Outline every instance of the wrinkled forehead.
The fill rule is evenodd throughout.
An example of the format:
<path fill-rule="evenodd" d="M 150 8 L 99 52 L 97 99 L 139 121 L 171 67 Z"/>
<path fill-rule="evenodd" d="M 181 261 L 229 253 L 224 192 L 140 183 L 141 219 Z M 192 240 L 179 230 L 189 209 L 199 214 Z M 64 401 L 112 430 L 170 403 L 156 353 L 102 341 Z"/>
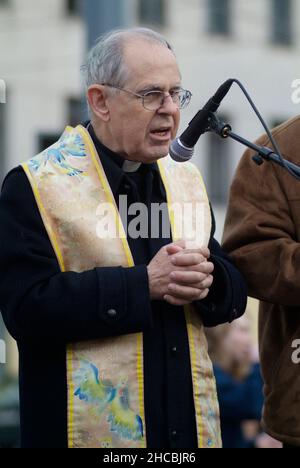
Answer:
<path fill-rule="evenodd" d="M 123 49 L 124 65 L 126 66 L 129 76 L 129 82 L 133 84 L 133 83 L 152 82 L 156 84 L 161 83 L 163 87 L 167 85 L 177 85 L 181 83 L 181 76 L 178 64 L 174 53 L 165 45 L 142 39 L 133 39 L 126 42 Z"/>

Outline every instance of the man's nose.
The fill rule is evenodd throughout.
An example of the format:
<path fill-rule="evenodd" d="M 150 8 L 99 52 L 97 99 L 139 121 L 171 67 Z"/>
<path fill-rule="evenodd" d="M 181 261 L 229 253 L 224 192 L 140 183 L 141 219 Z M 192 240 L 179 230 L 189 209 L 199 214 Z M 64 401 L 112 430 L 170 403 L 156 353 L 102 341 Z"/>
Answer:
<path fill-rule="evenodd" d="M 179 110 L 178 104 L 174 102 L 170 94 L 165 96 L 163 104 L 158 110 L 159 113 L 167 114 L 172 115 L 176 114 Z"/>

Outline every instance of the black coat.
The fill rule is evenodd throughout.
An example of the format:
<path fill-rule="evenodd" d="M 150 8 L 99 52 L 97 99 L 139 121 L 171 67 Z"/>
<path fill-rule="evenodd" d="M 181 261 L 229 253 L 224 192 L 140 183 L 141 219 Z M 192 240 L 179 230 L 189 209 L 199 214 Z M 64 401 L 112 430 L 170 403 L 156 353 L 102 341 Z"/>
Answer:
<path fill-rule="evenodd" d="M 261 420 L 264 401 L 263 396 L 263 383 L 261 375 L 261 370 L 259 364 L 254 364 L 250 370 L 249 374 L 241 381 L 236 380 L 234 377 L 215 364 L 214 370 L 216 379 L 218 396 L 220 407 L 220 413 L 223 448 L 253 448 L 253 441 L 247 440 L 243 433 L 242 424 L 247 421 L 255 421 L 260 422 Z"/>
<path fill-rule="evenodd" d="M 0 306 L 7 328 L 18 343 L 20 358 L 20 398 L 22 447 L 67 447 L 67 410 L 66 343 L 141 332 L 144 337 L 145 411 L 147 434 L 147 447 L 152 448 L 197 448 L 197 441 L 188 340 L 183 308 L 173 306 L 161 301 L 150 302 L 147 271 L 147 265 L 162 246 L 170 243 L 172 239 L 128 239 L 136 266 L 132 268 L 98 268 L 78 274 L 73 272 L 62 273 L 44 226 L 29 183 L 22 168 L 18 167 L 9 174 L 4 183 L 0 200 Z M 242 277 L 212 237 L 209 246 L 215 267 L 214 284 L 207 299 L 197 305 L 205 326 L 213 326 L 233 320 L 243 314 L 246 304 L 246 288 Z M 157 165 L 142 165 L 138 172 L 127 175 L 121 170 L 122 158 L 104 147 L 92 134 L 117 203 L 119 195 L 126 193 L 133 202 L 139 201 L 160 203 L 166 201 L 166 196 Z M 111 318 L 107 312 L 114 308 L 118 314 Z"/>

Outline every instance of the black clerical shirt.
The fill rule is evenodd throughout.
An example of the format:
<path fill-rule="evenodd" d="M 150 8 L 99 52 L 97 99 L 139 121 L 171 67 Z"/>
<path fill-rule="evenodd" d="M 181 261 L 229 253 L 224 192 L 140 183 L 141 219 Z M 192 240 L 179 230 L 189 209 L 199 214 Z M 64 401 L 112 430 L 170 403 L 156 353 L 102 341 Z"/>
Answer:
<path fill-rule="evenodd" d="M 98 268 L 81 273 L 70 272 L 62 273 L 40 215 L 30 185 L 22 168 L 18 167 L 9 173 L 3 185 L 0 202 L 0 306 L 7 328 L 18 343 L 20 358 L 20 394 L 22 447 L 67 447 L 67 410 L 66 343 L 143 332 L 144 341 L 145 412 L 148 448 L 197 448 L 197 440 L 188 339 L 183 307 L 173 307 L 164 301 L 150 301 L 147 268 L 150 261 L 163 246 L 172 242 L 172 238 L 157 239 L 127 238 L 136 266 L 132 268 Z M 207 299 L 196 304 L 205 325 L 210 327 L 233 320 L 243 314 L 246 304 L 246 288 L 242 277 L 214 239 L 213 232 L 209 246 L 215 268 L 214 276 L 215 280 Z M 147 205 L 166 202 L 166 195 L 157 164 L 141 165 L 137 172 L 125 174 L 122 169 L 123 159 L 101 144 L 90 127 L 89 129 L 117 203 L 120 195 L 127 195 L 130 203 L 141 202 Z"/>

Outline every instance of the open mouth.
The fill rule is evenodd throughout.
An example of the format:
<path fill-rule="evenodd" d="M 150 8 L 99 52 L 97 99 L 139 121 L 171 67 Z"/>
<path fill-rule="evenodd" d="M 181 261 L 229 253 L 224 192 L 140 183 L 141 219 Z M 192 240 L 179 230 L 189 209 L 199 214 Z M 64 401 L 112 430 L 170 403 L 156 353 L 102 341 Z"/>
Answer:
<path fill-rule="evenodd" d="M 164 127 L 166 128 L 161 128 L 151 131 L 151 134 L 158 137 L 165 138 L 170 138 L 171 134 L 171 128 L 169 127 Z"/>

